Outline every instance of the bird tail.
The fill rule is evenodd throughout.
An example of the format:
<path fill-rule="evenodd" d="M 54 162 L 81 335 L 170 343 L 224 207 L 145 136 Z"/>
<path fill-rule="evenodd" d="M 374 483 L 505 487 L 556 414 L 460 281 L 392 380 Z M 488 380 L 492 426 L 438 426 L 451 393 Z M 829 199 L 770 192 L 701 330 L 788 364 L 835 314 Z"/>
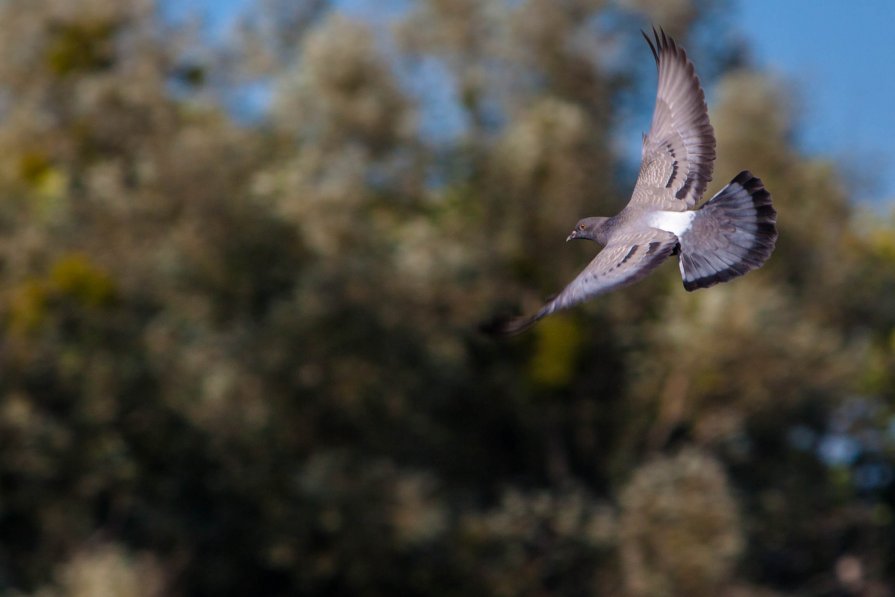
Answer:
<path fill-rule="evenodd" d="M 744 274 L 763 265 L 773 252 L 778 235 L 776 224 L 776 211 L 772 205 L 770 193 L 765 189 L 761 180 L 748 171 L 743 171 L 698 210 L 688 230 L 680 235 L 680 268 L 685 289 L 689 291 L 714 285 Z"/>

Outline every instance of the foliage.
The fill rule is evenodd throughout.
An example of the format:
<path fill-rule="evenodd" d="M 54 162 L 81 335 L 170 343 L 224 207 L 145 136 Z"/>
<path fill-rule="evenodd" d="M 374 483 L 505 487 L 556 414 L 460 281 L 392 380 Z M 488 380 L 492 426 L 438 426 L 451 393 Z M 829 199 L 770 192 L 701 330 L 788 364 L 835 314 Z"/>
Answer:
<path fill-rule="evenodd" d="M 783 84 L 748 68 L 729 46 L 717 58 L 698 43 L 697 27 L 722 27 L 713 3 L 579 0 L 469 1 L 421 0 L 398 12 L 388 24 L 357 22 L 323 1 L 258 1 L 240 29 L 213 45 L 170 21 L 150 0 L 10 0 L 0 5 L 0 157 L 0 588 L 12 594 L 680 595 L 887 594 L 894 588 L 895 342 L 895 218 L 865 218 L 833 164 L 801 154 L 791 141 L 796 125 Z M 543 322 L 524 337 L 500 343 L 477 334 L 477 324 L 513 304 L 529 309 L 567 282 L 594 248 L 562 245 L 569 228 L 580 216 L 612 212 L 627 198 L 632 166 L 613 141 L 628 101 L 650 104 L 655 81 L 637 27 L 654 21 L 675 32 L 706 74 L 720 149 L 712 191 L 747 167 L 764 180 L 780 213 L 780 244 L 766 268 L 723 286 L 685 294 L 673 263 L 637 285 Z M 272 98 L 254 113 L 232 99 L 260 85 Z"/>

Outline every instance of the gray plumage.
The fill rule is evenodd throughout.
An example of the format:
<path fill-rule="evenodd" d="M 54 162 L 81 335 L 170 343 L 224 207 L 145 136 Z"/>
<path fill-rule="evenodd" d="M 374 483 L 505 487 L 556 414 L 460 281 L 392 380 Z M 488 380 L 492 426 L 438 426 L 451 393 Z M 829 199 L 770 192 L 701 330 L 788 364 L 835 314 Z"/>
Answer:
<path fill-rule="evenodd" d="M 502 334 L 518 333 L 549 314 L 642 279 L 671 255 L 677 254 L 685 289 L 690 291 L 726 281 L 760 267 L 771 255 L 777 239 L 776 216 L 769 194 L 760 180 L 744 170 L 699 209 L 691 210 L 701 198 L 711 178 L 715 156 L 715 140 L 703 92 L 693 66 L 686 54 L 665 31 L 653 29 L 653 40 L 643 33 L 656 61 L 658 70 L 658 87 L 655 107 L 649 133 L 644 136 L 640 171 L 629 204 L 614 217 L 592 217 L 581 219 L 567 239 L 591 239 L 604 247 L 574 280 L 531 317 L 497 321 L 485 327 L 487 331 Z"/>
<path fill-rule="evenodd" d="M 709 120 L 704 94 L 693 66 L 682 49 L 663 31 L 654 29 L 655 44 L 643 33 L 656 61 L 658 70 L 657 97 L 649 133 L 644 136 L 640 172 L 630 203 L 655 209 L 682 211 L 693 207 L 702 196 L 711 177 L 716 154 L 714 132 Z"/>

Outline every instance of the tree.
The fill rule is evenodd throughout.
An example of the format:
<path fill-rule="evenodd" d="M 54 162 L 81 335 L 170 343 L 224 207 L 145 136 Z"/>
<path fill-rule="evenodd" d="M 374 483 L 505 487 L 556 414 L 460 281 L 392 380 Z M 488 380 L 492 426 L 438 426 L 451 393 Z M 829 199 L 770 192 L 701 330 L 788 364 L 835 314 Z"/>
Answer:
<path fill-rule="evenodd" d="M 53 594 L 294 594 L 699 595 L 884 594 L 892 588 L 892 414 L 895 313 L 886 297 L 895 284 L 895 220 L 866 221 L 832 162 L 802 155 L 791 142 L 796 123 L 785 86 L 752 69 L 732 46 L 710 57 L 690 34 L 716 24 L 720 4 L 687 2 L 422 1 L 398 12 L 388 26 L 354 20 L 325 1 L 258 2 L 239 30 L 216 46 L 170 22 L 150 0 L 11 1 L 0 6 L 0 106 L 0 489 L 0 586 L 10 592 Z M 719 99 L 710 108 L 720 147 L 712 192 L 745 167 L 762 177 L 780 213 L 781 243 L 767 267 L 733 283 L 685 294 L 673 263 L 642 283 L 544 321 L 520 339 L 497 343 L 477 333 L 477 324 L 503 307 L 535 304 L 567 282 L 593 249 L 561 243 L 579 216 L 612 211 L 625 201 L 633 167 L 613 143 L 625 105 L 654 94 L 650 57 L 636 30 L 649 20 L 665 25 L 690 49 Z M 230 101 L 248 88 L 271 100 L 248 115 Z"/>

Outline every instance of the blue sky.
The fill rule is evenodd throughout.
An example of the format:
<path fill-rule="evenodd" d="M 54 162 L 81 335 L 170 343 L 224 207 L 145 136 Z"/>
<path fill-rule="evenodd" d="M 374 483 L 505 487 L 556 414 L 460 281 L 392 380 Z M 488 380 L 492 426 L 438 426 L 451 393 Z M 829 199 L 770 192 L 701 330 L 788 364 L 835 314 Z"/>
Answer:
<path fill-rule="evenodd" d="M 740 19 L 735 20 L 748 40 L 757 63 L 784 77 L 796 93 L 799 112 L 800 146 L 810 153 L 830 155 L 860 177 L 877 178 L 875 187 L 857 188 L 858 199 L 895 200 L 895 152 L 892 147 L 895 136 L 895 41 L 892 37 L 892 27 L 895 22 L 895 0 L 739 0 Z"/>
<path fill-rule="evenodd" d="M 895 153 L 891 148 L 895 134 L 895 44 L 891 32 L 895 17 L 895 0 L 735 0 L 736 15 L 731 20 L 748 42 L 757 64 L 775 74 L 795 93 L 800 147 L 809 154 L 829 156 L 842 165 L 856 183 L 854 195 L 859 200 L 895 201 Z M 173 4 L 176 13 L 198 12 L 208 17 L 213 30 L 224 28 L 240 10 L 251 4 L 252 0 L 180 0 Z M 375 15 L 382 0 L 341 0 L 348 9 L 364 16 Z"/>

